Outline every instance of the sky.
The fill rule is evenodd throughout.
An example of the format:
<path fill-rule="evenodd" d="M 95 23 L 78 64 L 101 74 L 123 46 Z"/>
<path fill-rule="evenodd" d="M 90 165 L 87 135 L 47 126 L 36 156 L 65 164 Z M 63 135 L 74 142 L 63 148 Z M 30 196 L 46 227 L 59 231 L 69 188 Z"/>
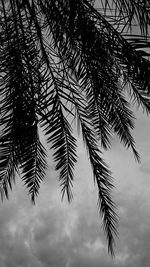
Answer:
<path fill-rule="evenodd" d="M 18 176 L 8 201 L 0 202 L 0 267 L 150 267 L 150 261 L 149 245 L 150 235 L 150 117 L 148 117 L 140 111 L 135 115 L 137 119 L 133 135 L 136 142 L 136 147 L 141 157 L 141 164 L 135 162 L 134 157 L 131 151 L 125 149 L 119 142 L 118 138 L 113 137 L 111 150 L 104 152 L 103 156 L 109 166 L 114 178 L 114 183 L 115 187 L 112 193 L 113 200 L 115 201 L 119 218 L 118 232 L 119 236 L 116 240 L 115 257 L 111 258 L 107 252 L 107 242 L 101 226 L 102 222 L 98 212 L 97 201 L 97 189 L 94 185 L 92 173 L 85 149 L 80 138 L 78 140 L 78 163 L 76 163 L 73 192 L 73 201 L 69 205 L 66 199 L 62 202 L 58 178 L 58 172 L 55 171 L 55 163 L 52 161 L 51 152 L 48 159 L 48 168 L 44 182 L 41 185 L 40 193 L 36 201 L 36 206 L 32 205 L 27 191 Z"/>
<path fill-rule="evenodd" d="M 136 142 L 136 146 L 141 156 L 141 165 L 135 162 L 132 152 L 126 149 L 121 145 L 116 137 L 112 140 L 112 148 L 108 152 L 104 152 L 104 157 L 113 173 L 115 187 L 112 196 L 117 206 L 117 212 L 119 216 L 119 224 L 118 228 L 119 236 L 116 240 L 115 258 L 112 259 L 107 252 L 107 242 L 101 226 L 102 222 L 98 212 L 97 201 L 97 189 L 93 182 L 92 172 L 87 158 L 85 149 L 79 137 L 78 142 L 78 163 L 76 164 L 74 185 L 73 190 L 74 198 L 71 204 L 68 204 L 67 200 L 61 201 L 60 189 L 58 179 L 58 174 L 55 170 L 55 166 L 50 155 L 48 162 L 48 168 L 46 176 L 40 190 L 35 207 L 31 203 L 27 191 L 18 177 L 8 201 L 0 202 L 0 267 L 91 267 L 150 267 L 149 239 L 150 241 L 150 145 L 149 133 L 150 133 L 150 118 L 138 111 L 135 130 L 133 134 Z"/>

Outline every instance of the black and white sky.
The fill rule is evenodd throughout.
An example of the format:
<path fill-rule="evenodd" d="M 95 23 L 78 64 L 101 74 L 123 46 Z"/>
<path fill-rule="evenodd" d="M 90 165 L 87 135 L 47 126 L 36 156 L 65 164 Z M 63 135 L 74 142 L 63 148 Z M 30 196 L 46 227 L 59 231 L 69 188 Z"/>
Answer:
<path fill-rule="evenodd" d="M 150 237 L 150 133 L 150 118 L 148 118 L 140 112 L 138 112 L 134 134 L 138 150 L 141 156 L 141 165 L 135 162 L 131 151 L 127 150 L 121 146 L 118 140 L 115 136 L 112 142 L 112 149 L 103 154 L 113 173 L 115 189 L 113 191 L 113 197 L 116 203 L 119 217 L 119 228 L 118 226 L 119 237 L 116 241 L 116 255 L 113 260 L 107 253 L 107 243 L 101 225 L 101 219 L 98 212 L 97 205 L 97 191 L 94 185 L 92 174 L 85 150 L 80 139 L 78 141 L 79 148 L 78 153 L 79 157 L 75 172 L 75 178 L 73 190 L 74 196 L 73 202 L 69 205 L 65 199 L 62 203 L 61 198 L 58 176 L 54 169 L 55 165 L 52 161 L 50 156 L 48 162 L 49 166 L 45 180 L 41 187 L 40 193 L 35 206 L 31 205 L 29 197 L 23 185 L 18 178 L 8 201 L 0 202 L 0 267 L 103 267 L 150 267 L 150 261 L 149 245 Z"/>
<path fill-rule="evenodd" d="M 117 212 L 119 216 L 119 224 L 118 229 L 119 237 L 116 241 L 116 253 L 113 259 L 107 254 L 107 243 L 101 226 L 102 222 L 98 212 L 97 201 L 97 189 L 94 185 L 91 168 L 87 158 L 86 151 L 80 139 L 78 141 L 78 162 L 76 165 L 73 192 L 74 198 L 72 203 L 69 205 L 66 199 L 62 202 L 58 178 L 58 174 L 55 170 L 55 165 L 50 156 L 48 159 L 48 168 L 45 180 L 41 186 L 40 193 L 37 199 L 35 206 L 31 205 L 30 198 L 18 176 L 15 185 L 8 201 L 0 202 L 0 267 L 150 267 L 150 251 L 149 247 L 150 239 L 150 119 L 140 111 L 136 115 L 135 129 L 133 133 L 136 142 L 136 146 L 141 158 L 141 164 L 135 162 L 134 157 L 131 151 L 127 150 L 121 145 L 116 137 L 112 140 L 112 145 L 111 150 L 104 152 L 104 158 L 110 167 L 113 173 L 115 187 L 112 195 L 117 207 Z"/>

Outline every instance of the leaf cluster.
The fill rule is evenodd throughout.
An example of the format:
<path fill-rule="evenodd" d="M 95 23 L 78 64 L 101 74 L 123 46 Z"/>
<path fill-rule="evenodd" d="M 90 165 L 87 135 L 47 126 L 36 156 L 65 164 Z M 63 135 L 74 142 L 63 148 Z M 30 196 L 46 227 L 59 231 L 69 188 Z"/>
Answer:
<path fill-rule="evenodd" d="M 21 176 L 31 196 L 32 201 L 35 202 L 35 196 L 39 193 L 40 183 L 44 178 L 46 167 L 46 152 L 40 140 L 39 127 L 42 128 L 53 151 L 54 160 L 59 174 L 62 196 L 66 193 L 69 201 L 72 201 L 73 170 L 77 160 L 76 145 L 76 140 L 73 135 L 72 120 L 77 120 L 78 129 L 81 131 L 93 172 L 94 179 L 98 187 L 98 206 L 103 219 L 103 225 L 108 241 L 108 250 L 113 256 L 114 252 L 114 236 L 118 234 L 116 228 L 118 222 L 115 205 L 111 197 L 111 190 L 113 186 L 111 173 L 102 157 L 102 150 L 110 148 L 113 134 L 116 133 L 125 147 L 131 148 L 137 161 L 139 161 L 139 155 L 136 150 L 134 140 L 131 133 L 134 127 L 134 116 L 130 106 L 133 100 L 149 114 L 150 108 L 150 98 L 149 75 L 150 65 L 148 55 L 142 48 L 148 45 L 147 26 L 149 19 L 149 12 L 144 0 L 139 5 L 137 1 L 112 1 L 112 6 L 106 1 L 101 1 L 101 8 L 98 12 L 94 7 L 94 2 L 85 0 L 30 0 L 10 0 L 6 2 L 1 0 L 0 11 L 0 27 L 1 31 L 0 42 L 0 125 L 1 129 L 0 140 L 0 173 L 1 197 L 7 197 L 14 181 L 16 172 L 21 171 Z M 127 25 L 132 28 L 133 19 L 139 23 L 143 36 L 139 38 L 125 35 L 122 26 Z"/>

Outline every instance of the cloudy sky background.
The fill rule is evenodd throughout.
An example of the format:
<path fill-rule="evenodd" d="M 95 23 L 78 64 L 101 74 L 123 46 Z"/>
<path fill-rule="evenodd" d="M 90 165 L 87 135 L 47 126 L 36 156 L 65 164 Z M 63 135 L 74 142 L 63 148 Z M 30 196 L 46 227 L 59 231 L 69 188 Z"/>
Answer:
<path fill-rule="evenodd" d="M 113 138 L 112 149 L 103 155 L 113 172 L 115 188 L 113 192 L 113 197 L 117 205 L 119 218 L 119 228 L 118 226 L 119 237 L 116 241 L 116 256 L 113 260 L 107 253 L 107 243 L 103 232 L 101 228 L 101 221 L 97 207 L 97 189 L 94 187 L 92 174 L 85 150 L 79 138 L 78 142 L 79 146 L 78 153 L 79 159 L 76 166 L 73 192 L 75 198 L 70 206 L 65 199 L 62 203 L 58 179 L 58 173 L 54 171 L 55 166 L 50 157 L 48 161 L 49 167 L 45 180 L 41 187 L 40 193 L 35 206 L 31 205 L 29 195 L 18 178 L 13 191 L 10 195 L 9 201 L 0 204 L 0 267 L 91 267 L 150 267 L 150 261 L 149 245 L 150 235 L 150 131 L 150 118 L 148 118 L 140 112 L 138 112 L 134 134 L 135 139 L 137 144 L 137 148 L 141 155 L 141 164 L 136 163 L 131 152 L 126 150 L 119 142 L 117 138 Z"/>
<path fill-rule="evenodd" d="M 113 138 L 111 150 L 104 153 L 104 157 L 109 165 L 113 173 L 115 189 L 113 191 L 113 198 L 117 206 L 117 212 L 119 216 L 119 228 L 118 226 L 119 237 L 116 241 L 116 255 L 113 260 L 107 253 L 107 243 L 101 227 L 101 220 L 99 216 L 97 205 L 97 188 L 94 186 L 92 174 L 85 150 L 80 138 L 78 141 L 78 161 L 75 171 L 75 178 L 73 190 L 74 198 L 70 206 L 65 199 L 62 203 L 58 179 L 58 173 L 55 172 L 55 165 L 50 157 L 47 162 L 49 166 L 45 180 L 41 187 L 40 193 L 35 206 L 31 205 L 30 198 L 22 183 L 17 179 L 13 191 L 10 195 L 9 201 L 0 202 L 0 267 L 150 267 L 150 254 L 149 250 L 150 236 L 150 116 L 148 119 L 141 111 L 136 114 L 136 126 L 133 134 L 136 142 L 136 146 L 141 156 L 141 164 L 137 164 L 134 160 L 132 152 L 124 148 L 119 142 L 117 138 Z"/>

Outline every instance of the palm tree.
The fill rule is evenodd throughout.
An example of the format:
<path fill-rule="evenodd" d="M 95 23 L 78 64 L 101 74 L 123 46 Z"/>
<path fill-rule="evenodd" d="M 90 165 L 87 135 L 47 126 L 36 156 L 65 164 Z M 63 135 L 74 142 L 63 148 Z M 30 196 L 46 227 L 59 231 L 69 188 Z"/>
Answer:
<path fill-rule="evenodd" d="M 149 46 L 148 27 L 150 20 L 149 1 L 139 1 L 119 0 L 115 1 L 101 0 L 99 10 L 95 8 L 93 1 L 85 0 L 1 0 L 0 9 L 0 123 L 1 130 L 0 141 L 0 186 L 2 199 L 8 196 L 9 191 L 12 187 L 16 173 L 21 173 L 21 178 L 28 189 L 33 203 L 39 191 L 40 185 L 45 176 L 46 162 L 46 151 L 40 140 L 39 127 L 44 131 L 48 143 L 50 143 L 57 169 L 60 173 L 59 177 L 62 190 L 62 198 L 66 192 L 69 201 L 72 200 L 72 187 L 74 166 L 77 160 L 76 149 L 76 140 L 73 135 L 72 120 L 77 120 L 78 129 L 81 131 L 93 171 L 94 179 L 98 187 L 98 203 L 100 212 L 102 216 L 104 229 L 108 242 L 108 250 L 113 256 L 114 250 L 114 238 L 117 233 L 117 217 L 115 205 L 111 197 L 111 190 L 113 186 L 111 173 L 102 157 L 102 152 L 110 147 L 112 134 L 115 133 L 119 136 L 120 140 L 127 148 L 131 147 L 137 162 L 139 158 L 131 132 L 134 127 L 134 116 L 131 110 L 132 100 L 143 107 L 146 112 L 150 113 L 150 77 L 149 73 L 150 65 L 148 58 L 149 54 L 142 49 Z M 140 27 L 139 37 L 134 35 L 129 31 L 136 22 Z"/>

